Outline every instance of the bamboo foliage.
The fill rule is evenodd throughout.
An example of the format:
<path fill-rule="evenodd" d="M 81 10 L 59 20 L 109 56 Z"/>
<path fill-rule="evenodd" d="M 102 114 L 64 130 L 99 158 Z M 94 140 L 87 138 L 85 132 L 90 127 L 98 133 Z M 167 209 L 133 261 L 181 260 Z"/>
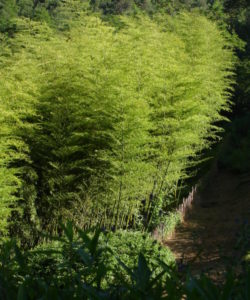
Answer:
<path fill-rule="evenodd" d="M 0 90 L 0 104 L 4 112 L 1 116 L 2 131 L 0 181 L 5 190 L 1 195 L 1 204 L 10 211 L 3 218 L 8 219 L 11 209 L 22 210 L 18 218 L 26 218 L 28 224 L 34 217 L 41 228 L 52 232 L 56 231 L 60 219 L 71 218 L 84 227 L 96 225 L 110 227 L 142 226 L 145 221 L 150 222 L 155 203 L 159 203 L 163 209 L 170 194 L 176 194 L 180 180 L 187 176 L 186 169 L 217 134 L 216 122 L 222 119 L 221 111 L 228 108 L 234 62 L 233 49 L 215 24 L 198 15 L 187 14 L 165 18 L 159 16 L 152 19 L 144 16 L 130 17 L 121 17 L 122 26 L 119 30 L 102 22 L 99 18 L 82 13 L 68 32 L 56 33 L 44 25 L 33 22 L 27 24 L 22 20 L 22 29 L 13 42 L 16 48 L 15 61 L 5 58 L 1 75 L 5 85 Z M 33 175 L 27 176 L 17 170 L 28 170 Z M 28 185 L 32 193 L 23 192 Z M 15 206 L 11 205 L 13 197 L 17 199 Z M 16 146 L 10 146 L 5 140 L 11 141 Z M 26 213 L 31 205 L 33 213 Z"/>

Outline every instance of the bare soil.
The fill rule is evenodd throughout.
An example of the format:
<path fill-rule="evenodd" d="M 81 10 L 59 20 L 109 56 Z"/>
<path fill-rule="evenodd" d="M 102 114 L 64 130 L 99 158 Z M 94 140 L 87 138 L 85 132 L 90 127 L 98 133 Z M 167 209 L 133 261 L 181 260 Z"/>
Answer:
<path fill-rule="evenodd" d="M 235 247 L 239 238 L 242 233 L 242 228 L 245 224 L 250 222 L 250 174 L 241 175 L 233 174 L 228 171 L 219 171 L 215 168 L 211 175 L 204 189 L 196 197 L 192 208 L 186 219 L 176 230 L 175 234 L 164 242 L 172 251 L 175 255 L 178 263 L 184 264 L 184 268 L 189 268 L 194 275 L 199 274 L 202 272 L 206 273 L 212 278 L 218 281 L 223 280 L 227 267 L 235 258 L 242 259 L 236 256 L 241 255 Z"/>

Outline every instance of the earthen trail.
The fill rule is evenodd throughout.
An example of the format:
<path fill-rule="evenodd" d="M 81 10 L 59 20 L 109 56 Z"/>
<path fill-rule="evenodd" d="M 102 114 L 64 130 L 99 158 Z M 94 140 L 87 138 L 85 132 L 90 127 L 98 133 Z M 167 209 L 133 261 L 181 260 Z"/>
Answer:
<path fill-rule="evenodd" d="M 218 278 L 225 272 L 227 262 L 226 258 L 237 255 L 234 245 L 235 246 L 242 224 L 250 221 L 250 174 L 243 176 L 233 174 L 227 171 L 216 171 L 210 179 L 205 188 L 197 197 L 189 214 L 185 221 L 177 228 L 175 234 L 165 242 L 175 255 L 177 260 L 183 262 L 184 266 L 188 265 L 193 273 L 207 272 L 211 277 Z"/>

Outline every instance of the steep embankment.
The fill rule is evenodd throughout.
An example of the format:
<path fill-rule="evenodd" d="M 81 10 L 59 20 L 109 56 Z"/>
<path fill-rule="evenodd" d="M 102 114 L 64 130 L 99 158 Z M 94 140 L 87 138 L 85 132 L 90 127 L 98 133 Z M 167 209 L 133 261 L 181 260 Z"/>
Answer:
<path fill-rule="evenodd" d="M 175 235 L 164 242 L 174 253 L 177 259 L 184 264 L 184 267 L 189 267 L 194 274 L 202 272 L 206 272 L 215 279 L 219 279 L 226 269 L 228 257 L 238 257 L 239 251 L 234 248 L 242 232 L 242 227 L 250 222 L 250 208 L 249 204 L 250 196 L 250 174 L 242 175 L 233 174 L 227 171 L 220 171 L 216 170 L 209 180 L 205 188 L 197 197 L 194 202 L 193 207 L 189 215 L 179 228 L 177 228 Z"/>

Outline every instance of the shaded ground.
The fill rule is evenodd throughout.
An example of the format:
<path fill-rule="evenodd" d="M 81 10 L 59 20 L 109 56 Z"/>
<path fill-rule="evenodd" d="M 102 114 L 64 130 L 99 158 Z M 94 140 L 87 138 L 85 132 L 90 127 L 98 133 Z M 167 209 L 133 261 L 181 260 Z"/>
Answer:
<path fill-rule="evenodd" d="M 175 234 L 164 243 L 172 250 L 178 261 L 183 261 L 184 265 L 189 265 L 192 273 L 194 274 L 202 272 L 206 272 L 213 278 L 217 280 L 222 279 L 228 261 L 227 257 L 236 257 L 240 255 L 239 250 L 234 249 L 236 244 L 242 234 L 241 228 L 250 220 L 250 173 L 243 176 L 233 174 L 227 171 L 214 171 L 205 188 L 196 198 L 193 207 L 185 221 L 176 230 Z"/>

